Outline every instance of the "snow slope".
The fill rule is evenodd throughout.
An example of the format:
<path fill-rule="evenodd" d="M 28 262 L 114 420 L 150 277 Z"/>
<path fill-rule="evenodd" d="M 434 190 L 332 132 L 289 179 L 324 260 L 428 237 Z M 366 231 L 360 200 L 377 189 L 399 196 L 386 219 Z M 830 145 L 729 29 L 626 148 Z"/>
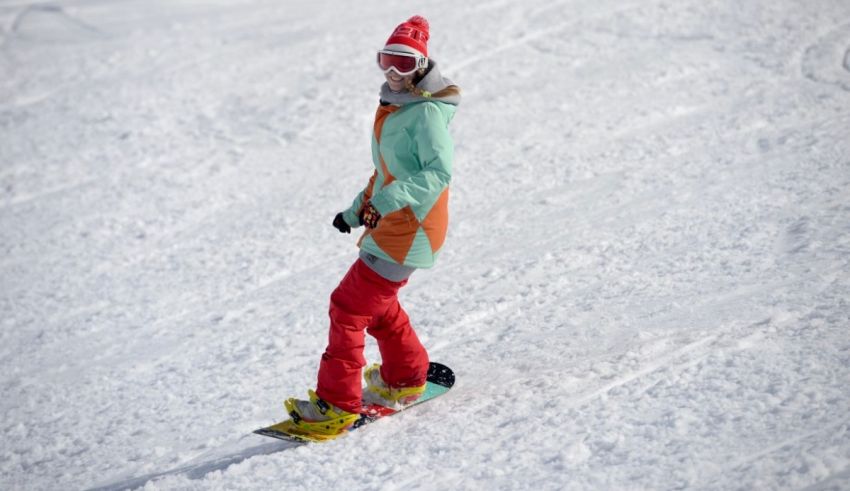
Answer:
<path fill-rule="evenodd" d="M 416 8 L 376 1 L 318 1 L 294 6 L 274 1 L 60 0 L 48 2 L 0 1 L 0 488 L 5 489 L 408 489 L 850 489 L 850 3 L 840 0 L 738 2 L 726 0 L 428 2 Z M 327 328 L 327 298 L 356 254 L 355 236 L 341 236 L 329 225 L 370 176 L 369 137 L 380 77 L 373 56 L 395 25 L 415 12 L 430 18 L 430 51 L 465 92 L 453 129 L 456 146 L 450 238 L 435 270 L 417 272 L 402 297 L 432 358 L 454 367 L 459 382 L 447 396 L 332 443 L 291 449 L 249 431 L 283 418 L 282 400 L 312 387 Z"/>

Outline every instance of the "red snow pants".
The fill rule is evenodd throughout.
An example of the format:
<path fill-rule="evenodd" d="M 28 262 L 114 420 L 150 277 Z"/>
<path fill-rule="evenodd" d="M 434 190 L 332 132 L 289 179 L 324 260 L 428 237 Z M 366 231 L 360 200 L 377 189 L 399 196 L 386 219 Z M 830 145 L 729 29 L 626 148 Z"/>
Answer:
<path fill-rule="evenodd" d="M 331 296 L 329 313 L 330 317 L 329 343 L 320 361 L 316 394 L 322 399 L 348 412 L 359 412 L 361 408 L 362 389 L 361 372 L 366 363 L 363 352 L 365 345 L 365 331 L 376 338 L 382 360 L 381 375 L 385 383 L 395 388 L 425 385 L 429 363 L 428 355 L 413 329 L 406 313 L 399 304 L 397 292 L 407 281 L 393 282 L 383 278 L 358 258 L 349 270 Z"/>

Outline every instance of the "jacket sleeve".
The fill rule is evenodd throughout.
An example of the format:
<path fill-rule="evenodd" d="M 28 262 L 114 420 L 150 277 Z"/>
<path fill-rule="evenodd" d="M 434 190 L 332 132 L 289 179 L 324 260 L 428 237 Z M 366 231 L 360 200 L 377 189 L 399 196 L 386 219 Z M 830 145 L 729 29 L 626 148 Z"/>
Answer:
<path fill-rule="evenodd" d="M 350 227 L 357 228 L 361 226 L 359 216 L 366 201 L 371 199 L 377 174 L 376 170 L 371 177 L 366 187 L 356 196 L 350 208 L 343 213 L 343 218 Z"/>
<path fill-rule="evenodd" d="M 379 190 L 371 199 L 372 204 L 382 216 L 410 205 L 415 206 L 434 201 L 449 184 L 451 179 L 453 152 L 453 142 L 448 131 L 448 119 L 434 103 L 422 103 L 422 114 L 416 126 L 413 136 L 415 149 L 420 169 L 406 178 L 397 180 Z"/>

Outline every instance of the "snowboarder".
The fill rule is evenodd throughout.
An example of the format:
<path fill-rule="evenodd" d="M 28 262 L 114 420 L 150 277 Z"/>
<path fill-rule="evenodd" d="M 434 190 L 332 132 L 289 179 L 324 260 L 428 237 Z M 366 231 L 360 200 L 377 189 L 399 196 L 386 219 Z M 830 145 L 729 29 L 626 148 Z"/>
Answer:
<path fill-rule="evenodd" d="M 378 64 L 385 77 L 373 128 L 372 155 L 375 170 L 367 184 L 348 209 L 336 215 L 332 223 L 342 234 L 363 225 L 366 229 L 358 243 L 360 254 L 331 296 L 329 342 L 320 362 L 317 389 L 308 391 L 309 400 L 289 399 L 284 403 L 294 423 L 308 430 L 332 434 L 344 431 L 360 417 L 362 401 L 389 407 L 402 407 L 415 401 L 424 391 L 430 358 L 411 325 L 408 316 L 399 303 L 397 293 L 416 269 L 432 267 L 444 243 L 448 224 L 448 199 L 453 157 L 453 144 L 447 128 L 460 101 L 460 89 L 440 74 L 436 62 L 428 56 L 429 25 L 425 17 L 415 16 L 397 26 L 377 55 Z M 360 375 L 366 364 L 364 356 L 365 331 L 376 338 L 383 363 L 365 369 L 366 392 L 361 388 Z"/>

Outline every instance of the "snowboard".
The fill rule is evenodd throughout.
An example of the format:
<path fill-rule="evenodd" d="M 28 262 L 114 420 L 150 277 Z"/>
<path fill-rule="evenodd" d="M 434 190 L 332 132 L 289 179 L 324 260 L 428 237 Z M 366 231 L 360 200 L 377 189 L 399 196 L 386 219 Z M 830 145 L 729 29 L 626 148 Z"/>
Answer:
<path fill-rule="evenodd" d="M 352 427 L 342 433 L 331 435 L 327 435 L 307 432 L 297 427 L 291 419 L 286 420 L 254 431 L 256 434 L 299 443 L 322 442 L 335 439 L 349 432 L 360 428 L 377 420 L 409 409 L 448 392 L 455 383 L 455 375 L 450 368 L 440 363 L 430 362 L 427 376 L 426 389 L 422 396 L 415 402 L 400 409 L 395 409 L 372 404 L 364 405 L 362 414 Z"/>

